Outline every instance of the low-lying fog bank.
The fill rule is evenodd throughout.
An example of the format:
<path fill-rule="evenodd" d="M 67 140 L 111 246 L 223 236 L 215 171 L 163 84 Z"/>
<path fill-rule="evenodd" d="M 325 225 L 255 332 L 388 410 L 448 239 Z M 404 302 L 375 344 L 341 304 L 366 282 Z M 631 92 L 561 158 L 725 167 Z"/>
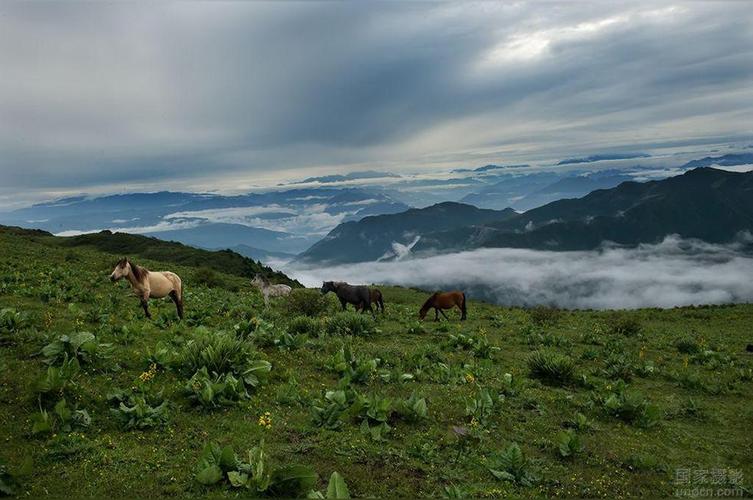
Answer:
<path fill-rule="evenodd" d="M 379 283 L 418 287 L 429 290 L 458 288 L 466 291 L 469 297 L 506 305 L 526 306 L 542 304 L 568 308 L 616 309 L 744 302 L 753 301 L 753 256 L 741 252 L 739 245 L 715 245 L 668 236 L 661 244 L 641 246 L 633 249 L 606 247 L 598 251 L 576 252 L 557 252 L 516 249 L 487 249 L 392 262 L 376 262 L 313 268 L 286 266 L 283 270 L 309 287 L 320 286 L 323 280 L 339 280 L 354 283 Z"/>

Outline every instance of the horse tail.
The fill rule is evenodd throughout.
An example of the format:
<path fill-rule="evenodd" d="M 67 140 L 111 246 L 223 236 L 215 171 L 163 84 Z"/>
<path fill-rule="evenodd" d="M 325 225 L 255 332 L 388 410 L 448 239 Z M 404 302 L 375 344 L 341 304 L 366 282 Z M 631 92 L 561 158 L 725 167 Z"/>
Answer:
<path fill-rule="evenodd" d="M 173 291 L 170 295 L 173 296 L 179 318 L 183 320 L 184 314 L 183 287 L 181 278 L 177 274 L 171 273 L 174 278 L 173 285 Z"/>
<path fill-rule="evenodd" d="M 181 303 L 183 302 L 183 290 L 182 281 L 180 277 L 176 274 L 174 274 L 175 278 L 175 288 L 176 294 L 178 298 Z"/>
<path fill-rule="evenodd" d="M 377 298 L 378 300 L 378 304 L 380 308 L 382 313 L 384 313 L 384 308 L 383 295 L 380 293 L 382 292 L 378 292 Z"/>
<path fill-rule="evenodd" d="M 461 310 L 461 320 L 465 320 L 467 316 L 466 300 L 466 296 L 464 292 L 461 292 L 462 297 Z"/>

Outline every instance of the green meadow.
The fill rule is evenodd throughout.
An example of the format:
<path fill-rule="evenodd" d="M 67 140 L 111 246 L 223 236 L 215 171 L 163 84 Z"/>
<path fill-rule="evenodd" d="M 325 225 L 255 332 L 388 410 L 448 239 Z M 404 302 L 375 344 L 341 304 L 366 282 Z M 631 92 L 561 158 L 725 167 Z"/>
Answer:
<path fill-rule="evenodd" d="M 170 299 L 151 301 L 152 321 L 147 320 L 125 281 L 113 284 L 107 279 L 120 255 L 85 246 L 72 247 L 49 235 L 0 233 L 0 494 L 61 497 L 232 497 L 271 496 L 329 498 L 356 497 L 608 497 L 685 495 L 701 487 L 720 497 L 753 495 L 753 355 L 745 350 L 753 341 L 753 304 L 622 311 L 579 311 L 509 308 L 469 300 L 468 320 L 460 323 L 457 311 L 449 312 L 450 321 L 418 321 L 417 312 L 428 292 L 383 286 L 386 313 L 375 318 L 340 310 L 335 296 L 297 288 L 290 297 L 275 299 L 268 310 L 247 277 L 169 261 L 169 252 L 158 261 L 129 256 L 149 269 L 176 271 L 184 280 L 186 317 L 179 322 Z"/>

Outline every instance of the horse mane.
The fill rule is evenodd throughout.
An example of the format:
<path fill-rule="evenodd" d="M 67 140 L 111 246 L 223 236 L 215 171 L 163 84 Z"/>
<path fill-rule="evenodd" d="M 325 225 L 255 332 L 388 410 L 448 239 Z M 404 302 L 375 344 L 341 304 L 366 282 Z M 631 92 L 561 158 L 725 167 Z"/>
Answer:
<path fill-rule="evenodd" d="M 146 275 L 149 271 L 147 269 L 136 264 L 127 259 L 125 259 L 127 263 L 129 263 L 131 267 L 131 272 L 136 282 L 142 282 Z"/>

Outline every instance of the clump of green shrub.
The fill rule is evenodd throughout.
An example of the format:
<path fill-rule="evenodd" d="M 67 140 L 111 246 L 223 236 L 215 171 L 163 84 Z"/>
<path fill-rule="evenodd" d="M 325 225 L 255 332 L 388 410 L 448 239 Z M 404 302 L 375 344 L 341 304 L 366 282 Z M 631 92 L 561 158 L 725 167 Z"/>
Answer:
<path fill-rule="evenodd" d="M 562 458 L 569 458 L 584 451 L 584 446 L 581 441 L 580 437 L 574 429 L 568 429 L 568 430 L 560 432 L 557 437 L 557 450 Z"/>
<path fill-rule="evenodd" d="M 466 416 L 471 417 L 471 423 L 485 424 L 494 411 L 495 401 L 499 401 L 499 396 L 492 396 L 492 393 L 486 388 L 479 388 L 475 396 L 466 401 L 466 409 L 465 407 Z"/>
<path fill-rule="evenodd" d="M 67 402 L 64 397 L 56 403 L 52 412 L 42 409 L 32 417 L 32 434 L 37 435 L 42 434 L 65 433 L 70 432 L 76 429 L 83 429 L 89 426 L 91 422 L 91 418 L 85 409 L 73 408 L 69 407 Z"/>
<path fill-rule="evenodd" d="M 565 385 L 573 382 L 575 378 L 575 365 L 573 360 L 568 356 L 549 351 L 536 351 L 529 356 L 527 363 L 531 376 L 552 385 Z"/>
<path fill-rule="evenodd" d="M 327 489 L 326 491 L 311 491 L 306 497 L 310 499 L 350 499 L 350 493 L 344 478 L 337 472 L 333 472 L 330 478 Z"/>
<path fill-rule="evenodd" d="M 636 336 L 642 330 L 642 326 L 640 322 L 632 316 L 620 314 L 615 314 L 611 316 L 608 325 L 608 333 L 618 335 L 622 335 L 628 337 Z"/>
<path fill-rule="evenodd" d="M 685 354 L 697 354 L 702 351 L 702 347 L 700 342 L 695 336 L 687 335 L 676 339 L 675 346 L 679 352 Z"/>
<path fill-rule="evenodd" d="M 18 311 L 13 308 L 4 308 L 0 310 L 0 334 L 4 334 L 15 333 L 26 326 L 28 319 L 27 315 Z"/>
<path fill-rule="evenodd" d="M 326 332 L 332 335 L 342 335 L 365 336 L 376 333 L 376 329 L 375 324 L 371 317 L 364 314 L 346 311 L 338 313 L 328 318 L 326 325 Z"/>
<path fill-rule="evenodd" d="M 339 349 L 326 364 L 327 368 L 337 373 L 344 379 L 346 384 L 353 383 L 363 384 L 367 382 L 376 371 L 381 361 L 378 357 L 364 360 L 359 360 L 353 353 L 350 347 L 346 345 Z"/>
<path fill-rule="evenodd" d="M 538 476 L 535 474 L 529 461 L 525 456 L 517 443 L 513 443 L 501 452 L 492 454 L 487 461 L 487 466 L 492 475 L 497 479 L 511 482 L 523 486 L 531 486 L 538 481 Z"/>
<path fill-rule="evenodd" d="M 207 267 L 199 267 L 194 273 L 194 282 L 211 288 L 220 288 L 226 286 L 225 280 L 220 277 L 216 271 Z"/>
<path fill-rule="evenodd" d="M 111 344 L 99 343 L 94 334 L 87 332 L 78 332 L 68 335 L 61 335 L 56 339 L 49 343 L 42 349 L 42 353 L 45 357 L 48 364 L 56 364 L 63 360 L 65 357 L 78 359 L 82 363 L 92 364 L 95 360 L 106 358 L 110 356 L 112 349 Z"/>
<path fill-rule="evenodd" d="M 325 392 L 323 398 L 312 401 L 310 410 L 313 424 L 318 427 L 322 427 L 333 430 L 341 427 L 344 423 L 341 418 L 348 409 L 355 395 L 352 391 L 347 391 L 343 389 L 331 390 Z"/>
<path fill-rule="evenodd" d="M 560 319 L 562 315 L 562 310 L 553 307 L 543 306 L 540 305 L 528 310 L 529 317 L 532 323 L 539 326 L 550 326 L 556 324 Z"/>
<path fill-rule="evenodd" d="M 418 422 L 428 418 L 428 408 L 425 398 L 420 396 L 415 390 L 407 399 L 398 401 L 396 408 L 396 410 L 402 419 L 411 422 Z"/>
<path fill-rule="evenodd" d="M 74 384 L 74 380 L 80 371 L 80 364 L 76 358 L 69 359 L 66 353 L 63 359 L 59 366 L 49 366 L 43 376 L 36 381 L 36 391 L 43 397 L 52 396 L 61 394 L 70 386 Z"/>
<path fill-rule="evenodd" d="M 185 391 L 191 399 L 205 407 L 213 407 L 246 398 L 248 389 L 257 387 L 271 370 L 271 365 L 268 361 L 261 359 L 251 343 L 224 332 L 213 332 L 199 328 L 198 337 L 188 341 L 178 354 L 175 363 L 176 367 L 186 375 L 191 374 L 191 378 L 185 387 Z"/>
<path fill-rule="evenodd" d="M 629 382 L 635 374 L 637 364 L 636 360 L 632 359 L 624 354 L 612 353 L 605 359 L 605 366 L 603 370 L 603 375 L 609 379 L 620 379 L 626 382 Z"/>
<path fill-rule="evenodd" d="M 578 412 L 574 415 L 573 419 L 567 422 L 567 425 L 573 429 L 580 432 L 588 432 L 594 429 L 593 422 L 588 419 L 583 413 Z"/>
<path fill-rule="evenodd" d="M 449 335 L 448 340 L 444 343 L 444 347 L 449 350 L 453 349 L 460 350 L 468 350 L 472 352 L 475 357 L 485 359 L 490 359 L 495 351 L 499 351 L 498 347 L 492 346 L 489 342 L 485 332 L 483 329 L 476 335 L 466 335 L 461 333 Z"/>
<path fill-rule="evenodd" d="M 242 379 L 237 378 L 231 373 L 226 373 L 220 374 L 214 373 L 210 376 L 205 367 L 201 367 L 187 382 L 184 388 L 184 392 L 190 401 L 203 407 L 209 409 L 216 408 L 222 406 L 235 404 L 239 401 L 248 399 L 249 395 Z"/>
<path fill-rule="evenodd" d="M 627 389 L 624 383 L 619 383 L 612 391 L 603 396 L 595 396 L 595 402 L 608 414 L 629 423 L 634 424 L 640 427 L 648 428 L 653 427 L 658 424 L 662 417 L 662 412 L 657 406 L 652 404 L 638 391 Z"/>
<path fill-rule="evenodd" d="M 291 293 L 286 297 L 285 308 L 290 316 L 298 316 L 300 315 L 312 317 L 316 317 L 321 316 L 328 312 L 330 307 L 330 303 L 326 295 L 322 295 L 317 289 L 293 289 Z"/>
<path fill-rule="evenodd" d="M 178 368 L 186 374 L 192 374 L 204 367 L 210 372 L 214 372 L 219 374 L 232 373 L 237 376 L 243 376 L 249 367 L 255 366 L 253 362 L 260 357 L 251 343 L 227 333 L 211 331 L 203 328 L 198 328 L 194 338 L 188 341 L 179 352 L 175 362 Z"/>
<path fill-rule="evenodd" d="M 280 467 L 275 467 L 268 463 L 263 440 L 259 445 L 251 449 L 248 453 L 248 462 L 241 460 L 235 453 L 231 446 L 220 447 L 218 443 L 210 443 L 206 445 L 199 459 L 196 471 L 196 480 L 203 485 L 209 486 L 226 481 L 232 488 L 244 488 L 252 496 L 268 496 L 290 498 L 301 498 L 309 492 L 315 483 L 318 476 L 310 467 L 299 465 L 287 465 Z"/>
<path fill-rule="evenodd" d="M 629 470 L 648 471 L 666 472 L 667 468 L 659 460 L 656 456 L 657 455 L 641 453 L 633 454 L 628 456 L 622 464 Z"/>
<path fill-rule="evenodd" d="M 165 399 L 161 392 L 154 394 L 130 389 L 128 390 L 116 390 L 109 393 L 107 399 L 113 407 L 109 410 L 119 423 L 123 429 L 144 429 L 164 426 L 169 421 L 169 400 Z"/>
<path fill-rule="evenodd" d="M 313 337 L 317 337 L 322 333 L 323 329 L 322 321 L 305 315 L 293 317 L 288 324 L 288 332 L 294 335 L 304 334 Z"/>

